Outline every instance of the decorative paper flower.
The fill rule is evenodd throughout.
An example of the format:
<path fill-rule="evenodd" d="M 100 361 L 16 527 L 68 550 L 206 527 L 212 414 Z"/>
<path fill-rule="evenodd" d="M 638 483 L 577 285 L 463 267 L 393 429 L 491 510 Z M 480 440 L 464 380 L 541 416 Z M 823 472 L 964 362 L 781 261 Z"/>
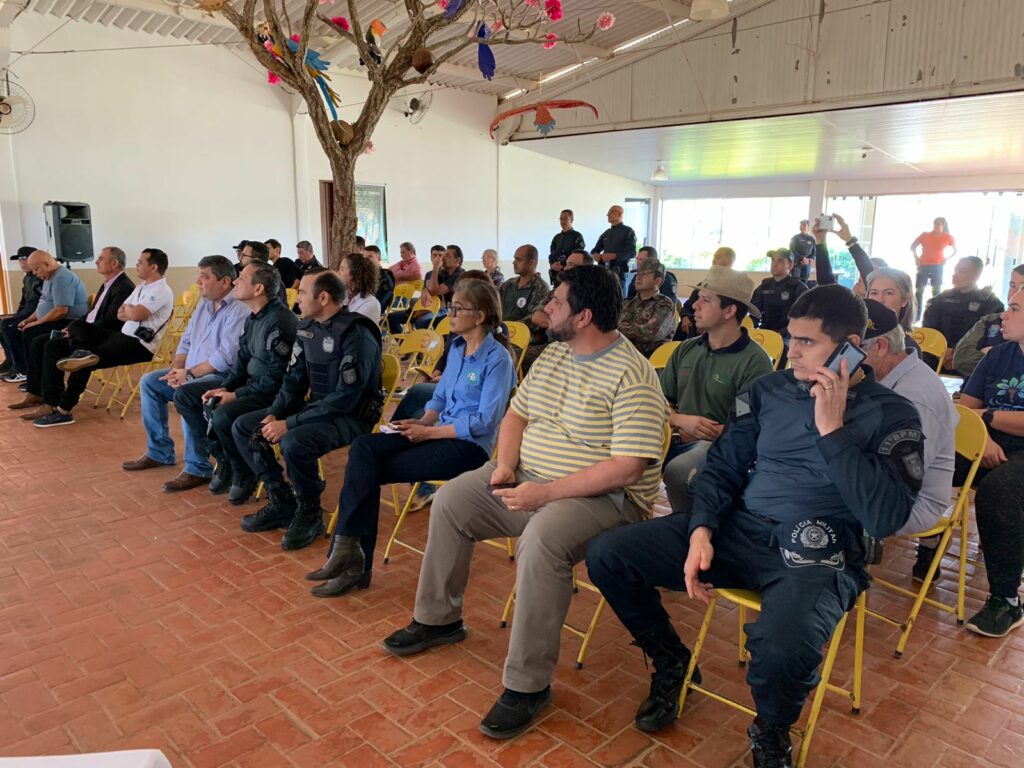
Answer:
<path fill-rule="evenodd" d="M 351 30 L 350 24 L 346 17 L 341 16 L 331 17 L 331 22 L 345 31 L 348 32 Z"/>
<path fill-rule="evenodd" d="M 558 42 L 558 38 L 557 34 L 553 33 L 549 33 L 544 36 L 544 39 L 548 41 L 543 44 L 543 48 L 549 50 L 557 46 Z"/>
<path fill-rule="evenodd" d="M 448 0 L 437 0 L 437 5 L 442 11 L 447 9 L 448 4 Z"/>
<path fill-rule="evenodd" d="M 268 74 L 268 83 L 271 85 L 275 85 L 280 82 L 280 78 L 272 72 L 268 71 L 267 76 Z"/>
<path fill-rule="evenodd" d="M 497 32 L 505 28 L 502 20 L 498 18 L 491 26 L 492 32 Z"/>
<path fill-rule="evenodd" d="M 604 12 L 598 17 L 597 24 L 598 28 L 605 31 L 611 28 L 615 22 L 615 16 L 609 12 Z"/>
<path fill-rule="evenodd" d="M 563 18 L 563 12 L 561 0 L 545 0 L 545 11 L 551 21 L 556 22 Z"/>
<path fill-rule="evenodd" d="M 297 34 L 293 34 L 290 39 L 295 43 L 299 43 L 300 41 L 300 36 Z"/>
<path fill-rule="evenodd" d="M 540 0 L 525 0 L 526 5 L 537 7 L 540 5 Z"/>
<path fill-rule="evenodd" d="M 319 0 L 319 4 L 332 4 L 336 1 L 334 0 Z"/>

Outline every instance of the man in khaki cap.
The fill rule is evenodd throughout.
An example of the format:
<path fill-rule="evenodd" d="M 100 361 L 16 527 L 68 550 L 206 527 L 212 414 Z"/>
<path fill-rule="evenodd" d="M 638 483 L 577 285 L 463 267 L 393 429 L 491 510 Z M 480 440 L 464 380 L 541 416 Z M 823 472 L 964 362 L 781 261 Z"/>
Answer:
<path fill-rule="evenodd" d="M 698 298 L 694 305 L 695 322 L 698 336 L 684 342 L 677 348 L 660 374 L 662 388 L 673 410 L 669 420 L 673 435 L 664 469 L 664 477 L 668 498 L 673 512 L 690 512 L 689 487 L 704 464 L 709 449 L 722 430 L 737 393 L 755 379 L 773 371 L 772 362 L 763 349 L 751 340 L 741 322 L 748 313 L 757 318 L 761 314 L 750 302 L 755 283 L 746 274 L 723 266 L 713 266 L 696 287 Z"/>

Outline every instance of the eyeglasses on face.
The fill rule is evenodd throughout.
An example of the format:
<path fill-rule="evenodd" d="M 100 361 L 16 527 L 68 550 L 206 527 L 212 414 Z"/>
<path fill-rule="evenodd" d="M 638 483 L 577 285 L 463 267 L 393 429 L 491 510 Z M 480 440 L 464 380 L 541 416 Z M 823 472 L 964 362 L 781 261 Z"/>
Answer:
<path fill-rule="evenodd" d="M 466 306 L 459 304 L 451 304 L 449 308 L 449 313 L 451 316 L 455 316 L 462 312 L 474 312 L 479 311 L 477 308 Z"/>

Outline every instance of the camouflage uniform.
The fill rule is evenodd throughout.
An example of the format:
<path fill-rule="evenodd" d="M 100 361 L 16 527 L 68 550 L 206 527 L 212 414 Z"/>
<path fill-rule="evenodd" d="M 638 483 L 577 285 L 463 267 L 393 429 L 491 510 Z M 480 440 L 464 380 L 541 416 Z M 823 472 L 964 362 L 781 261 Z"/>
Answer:
<path fill-rule="evenodd" d="M 527 371 L 532 363 L 540 354 L 548 343 L 546 331 L 535 326 L 531 319 L 534 313 L 544 307 L 550 295 L 550 290 L 539 273 L 535 273 L 528 286 L 519 288 L 519 276 L 514 276 L 503 283 L 498 291 L 501 298 L 503 321 L 519 321 L 525 323 L 531 331 L 531 341 L 523 361 L 523 374 Z"/>
<path fill-rule="evenodd" d="M 629 339 L 644 356 L 649 357 L 661 344 L 670 339 L 675 330 L 676 322 L 675 310 L 676 302 L 660 293 L 649 299 L 641 299 L 639 295 L 624 302 L 619 324 L 619 331 Z"/>

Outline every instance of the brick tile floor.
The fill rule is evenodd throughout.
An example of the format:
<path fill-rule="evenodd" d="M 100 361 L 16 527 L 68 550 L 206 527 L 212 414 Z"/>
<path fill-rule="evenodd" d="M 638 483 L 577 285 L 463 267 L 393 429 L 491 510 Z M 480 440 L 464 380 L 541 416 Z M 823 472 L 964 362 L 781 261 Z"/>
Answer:
<path fill-rule="evenodd" d="M 583 670 L 573 668 L 579 640 L 565 633 L 552 706 L 532 733 L 504 744 L 479 735 L 476 723 L 500 691 L 500 671 L 508 636 L 497 621 L 514 577 L 514 565 L 497 549 L 479 546 L 466 602 L 467 642 L 404 660 L 387 657 L 377 645 L 382 637 L 409 621 L 420 556 L 400 548 L 386 567 L 378 563 L 371 589 L 336 600 L 313 600 L 302 577 L 324 560 L 326 540 L 296 554 L 282 552 L 278 535 L 242 534 L 238 511 L 202 489 L 171 496 L 159 491 L 174 469 L 125 474 L 119 464 L 144 452 L 137 405 L 123 422 L 85 402 L 74 427 L 36 430 L 4 406 L 21 396 L 9 385 L 0 385 L 0 755 L 11 756 L 149 747 L 162 749 L 176 768 L 228 766 L 479 766 L 571 768 L 578 766 L 748 766 L 744 735 L 746 716 L 694 694 L 678 726 L 652 737 L 632 728 L 632 713 L 645 692 L 649 671 L 611 612 L 605 613 Z M 811 766 L 1018 766 L 1024 753 L 1024 632 L 1000 641 L 968 635 L 947 615 L 925 608 L 904 658 L 894 660 L 895 629 L 868 619 L 864 712 L 855 718 L 839 696 L 828 696 L 809 760 Z M 701 663 L 707 683 L 750 701 L 735 659 L 736 612 L 721 609 Z M 896 543 L 883 571 L 906 584 L 914 555 L 910 546 Z M 691 640 L 701 611 L 675 594 L 665 600 Z M 344 458 L 344 450 L 327 458 L 327 505 L 337 498 Z M 585 591 L 574 598 L 571 620 L 587 622 L 597 597 Z M 837 665 L 836 682 L 851 680 L 852 642 L 845 642 Z M 411 516 L 405 538 L 423 543 L 428 511 Z M 972 573 L 967 610 L 976 610 L 985 594 L 985 579 Z M 897 608 L 906 602 L 877 592 L 872 607 Z M 937 591 L 950 598 L 954 586 L 947 576 Z"/>

